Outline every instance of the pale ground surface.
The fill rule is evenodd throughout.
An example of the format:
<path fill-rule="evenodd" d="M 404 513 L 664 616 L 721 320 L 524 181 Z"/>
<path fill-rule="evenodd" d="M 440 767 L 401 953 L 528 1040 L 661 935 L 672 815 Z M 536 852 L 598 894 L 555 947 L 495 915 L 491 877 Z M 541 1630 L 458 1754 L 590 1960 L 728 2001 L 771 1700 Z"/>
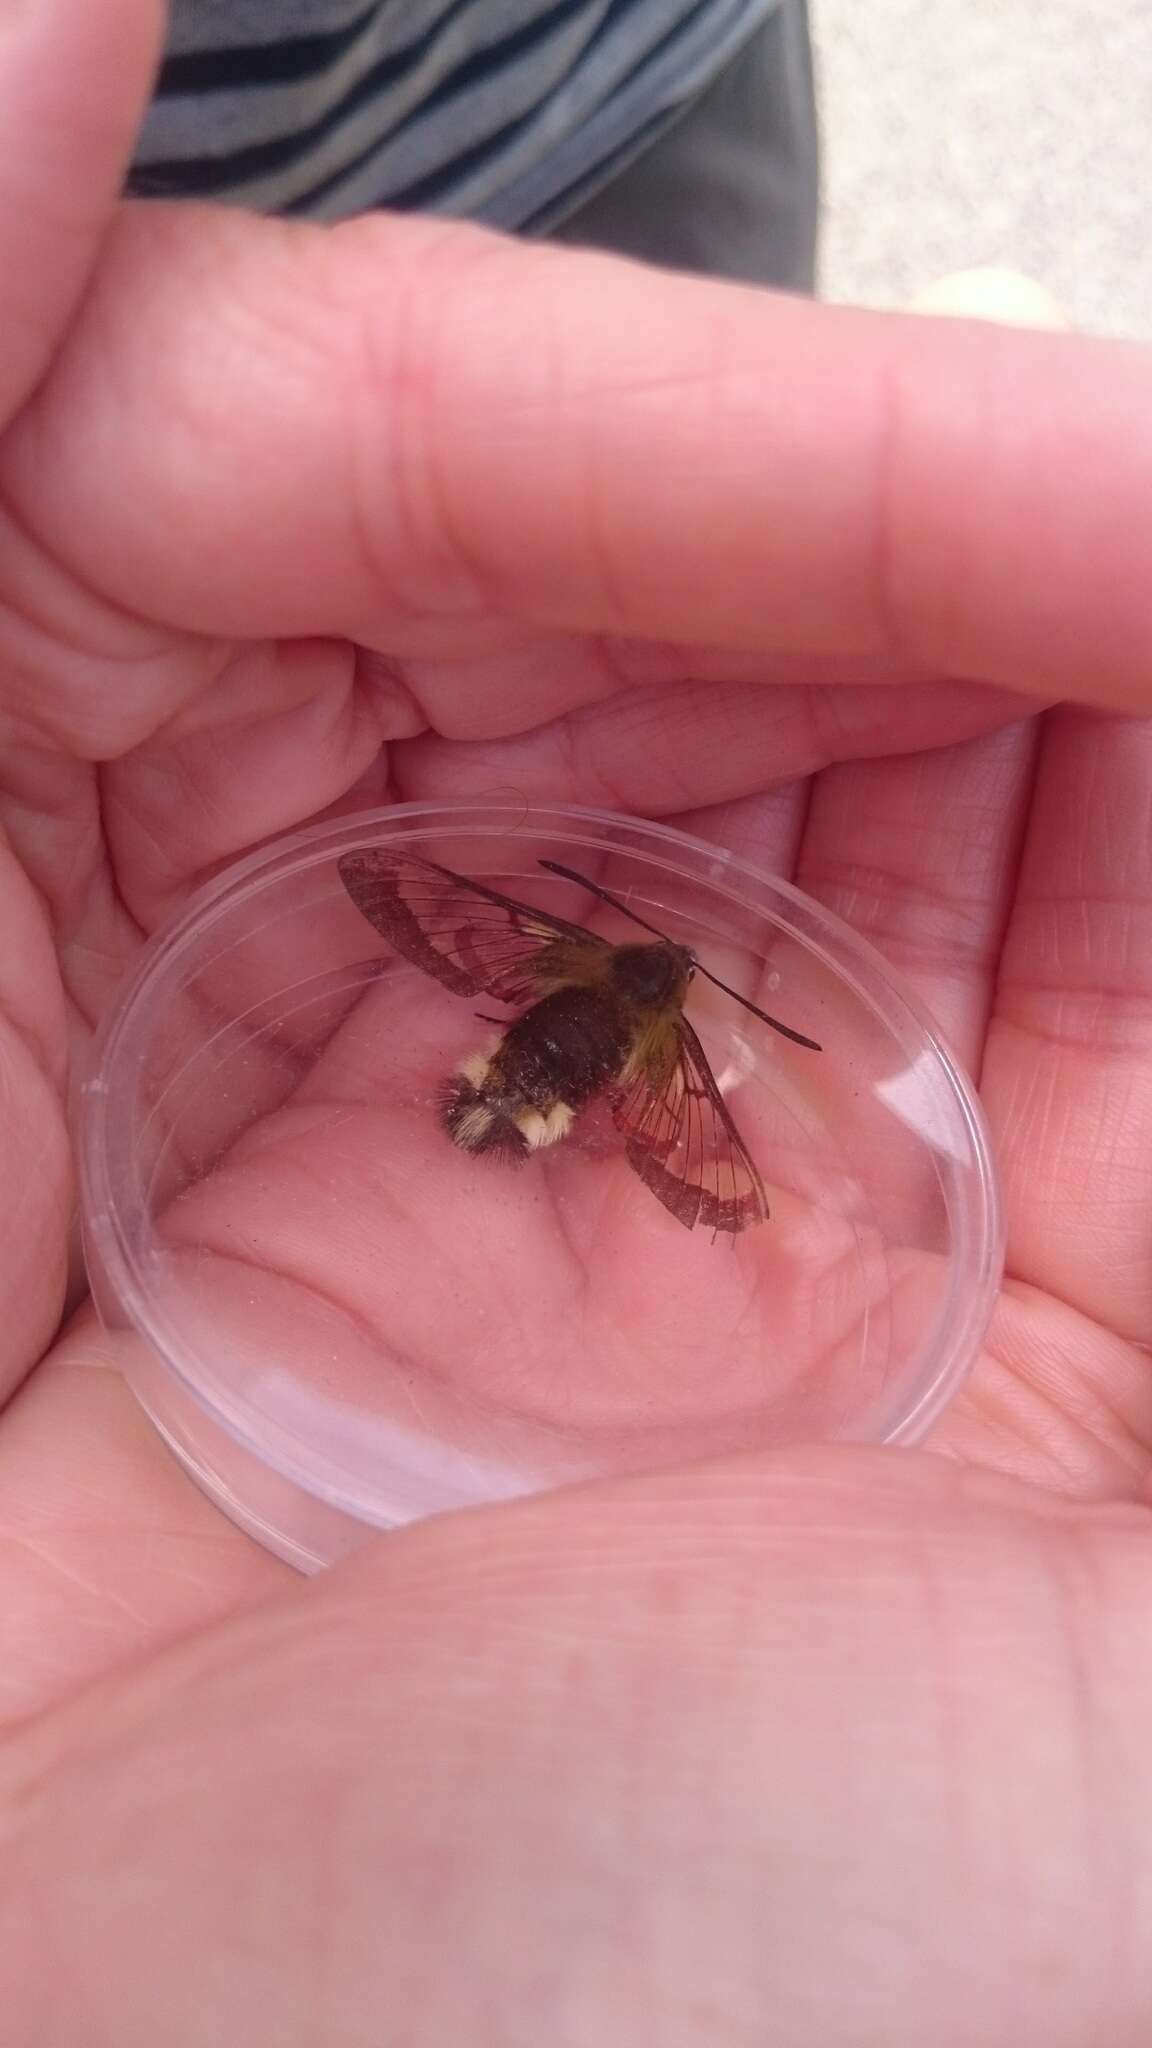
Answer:
<path fill-rule="evenodd" d="M 898 305 L 941 274 L 986 264 L 1025 271 L 1055 294 L 1073 325 L 1095 332 L 1152 339 L 1152 5 L 1149 0 L 811 0 L 821 79 L 825 158 L 825 214 L 821 286 L 823 296 L 875 305 Z"/>

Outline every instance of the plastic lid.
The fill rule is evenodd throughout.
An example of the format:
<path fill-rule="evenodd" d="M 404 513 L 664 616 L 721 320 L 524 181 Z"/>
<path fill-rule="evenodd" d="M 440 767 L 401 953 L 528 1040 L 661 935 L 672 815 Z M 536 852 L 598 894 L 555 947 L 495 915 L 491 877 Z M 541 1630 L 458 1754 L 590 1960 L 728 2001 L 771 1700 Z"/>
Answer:
<path fill-rule="evenodd" d="M 814 901 L 724 851 L 664 827 L 582 809 L 410 804 L 314 827 L 251 856 L 200 892 L 147 949 L 103 1034 L 83 1105 L 82 1204 L 93 1290 L 141 1400 L 191 1472 L 250 1532 L 304 1568 L 330 1560 L 375 1529 L 435 1511 L 591 1478 L 800 1441 L 908 1442 L 922 1437 L 969 1369 L 985 1329 L 1002 1263 L 998 1197 L 983 1120 L 970 1087 L 922 1012 L 870 948 Z M 771 1218 L 737 1234 L 684 1228 L 631 1167 L 605 1102 L 583 1109 L 567 1138 L 517 1165 L 464 1153 L 447 1138 L 436 1107 L 446 1076 L 500 1030 L 474 1013 L 513 1016 L 498 1003 L 455 995 L 380 938 L 353 904 L 336 864 L 350 849 L 398 846 L 619 941 L 644 940 L 622 916 L 538 865 L 553 858 L 599 882 L 756 1004 L 822 1044 L 819 1054 L 788 1042 L 698 975 L 685 1008 L 766 1189 Z"/>

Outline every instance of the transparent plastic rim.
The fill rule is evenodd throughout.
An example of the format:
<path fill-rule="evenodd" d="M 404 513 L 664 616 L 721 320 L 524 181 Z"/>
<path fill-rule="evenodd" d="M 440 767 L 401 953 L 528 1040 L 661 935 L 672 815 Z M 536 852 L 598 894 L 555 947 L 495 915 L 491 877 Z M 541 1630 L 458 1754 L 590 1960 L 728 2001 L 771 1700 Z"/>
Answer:
<path fill-rule="evenodd" d="M 912 1060 L 928 1051 L 936 1084 L 948 1094 L 967 1134 L 973 1164 L 964 1199 L 950 1193 L 948 1207 L 952 1239 L 948 1293 L 934 1331 L 907 1363 L 908 1375 L 921 1385 L 920 1397 L 880 1437 L 887 1444 L 920 1442 L 963 1381 L 986 1331 L 1002 1275 L 1003 1240 L 997 1177 L 983 1110 L 927 1012 L 867 941 L 792 884 L 747 860 L 671 827 L 593 808 L 526 804 L 430 802 L 382 807 L 304 828 L 238 860 L 194 893 L 176 918 L 147 942 L 94 1043 L 78 1114 L 80 1195 L 86 1238 L 95 1218 L 103 1219 L 99 1255 L 103 1284 L 115 1298 L 129 1328 L 146 1343 L 197 1406 L 263 1463 L 316 1498 L 347 1507 L 347 1496 L 253 1433 L 244 1415 L 204 1390 L 183 1339 L 151 1297 L 140 1262 L 126 1235 L 115 1170 L 116 1132 L 125 1130 L 133 1075 L 159 1006 L 183 979 L 185 956 L 253 887 L 283 880 L 368 839 L 530 834 L 556 844 L 629 853 L 777 923 L 783 907 L 792 933 L 876 1014 Z"/>

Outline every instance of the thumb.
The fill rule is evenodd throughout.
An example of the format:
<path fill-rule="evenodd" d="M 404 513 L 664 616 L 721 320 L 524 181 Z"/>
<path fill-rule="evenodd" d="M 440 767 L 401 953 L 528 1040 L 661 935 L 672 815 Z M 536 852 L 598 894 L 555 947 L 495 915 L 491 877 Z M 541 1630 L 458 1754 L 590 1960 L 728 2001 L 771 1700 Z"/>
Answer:
<path fill-rule="evenodd" d="M 0 371 L 0 425 L 9 419 L 39 378 L 86 283 L 118 192 L 155 63 L 164 12 L 155 0 L 0 0 Z"/>

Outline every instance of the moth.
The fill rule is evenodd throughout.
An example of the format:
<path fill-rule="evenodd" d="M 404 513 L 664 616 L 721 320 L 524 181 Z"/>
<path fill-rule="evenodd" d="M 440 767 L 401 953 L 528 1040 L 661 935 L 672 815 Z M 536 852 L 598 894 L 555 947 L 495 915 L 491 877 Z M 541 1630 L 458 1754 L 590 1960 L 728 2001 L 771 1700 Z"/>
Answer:
<path fill-rule="evenodd" d="M 689 1230 L 699 1223 L 733 1236 L 769 1217 L 764 1183 L 730 1113 L 683 1005 L 695 974 L 701 973 L 772 1029 L 800 1046 L 819 1052 L 819 1044 L 764 1012 L 711 973 L 689 947 L 673 942 L 617 898 L 560 863 L 541 859 L 540 867 L 582 886 L 653 935 L 651 942 L 616 943 L 433 862 L 396 849 L 373 848 L 349 852 L 337 862 L 341 879 L 355 907 L 397 952 L 460 997 L 489 996 L 521 1012 L 513 1019 L 484 1018 L 503 1027 L 500 1039 L 467 1055 L 440 1093 L 440 1118 L 449 1137 L 466 1153 L 519 1162 L 565 1139 L 580 1111 L 596 1097 L 606 1096 L 631 1167 L 666 1209 Z"/>

